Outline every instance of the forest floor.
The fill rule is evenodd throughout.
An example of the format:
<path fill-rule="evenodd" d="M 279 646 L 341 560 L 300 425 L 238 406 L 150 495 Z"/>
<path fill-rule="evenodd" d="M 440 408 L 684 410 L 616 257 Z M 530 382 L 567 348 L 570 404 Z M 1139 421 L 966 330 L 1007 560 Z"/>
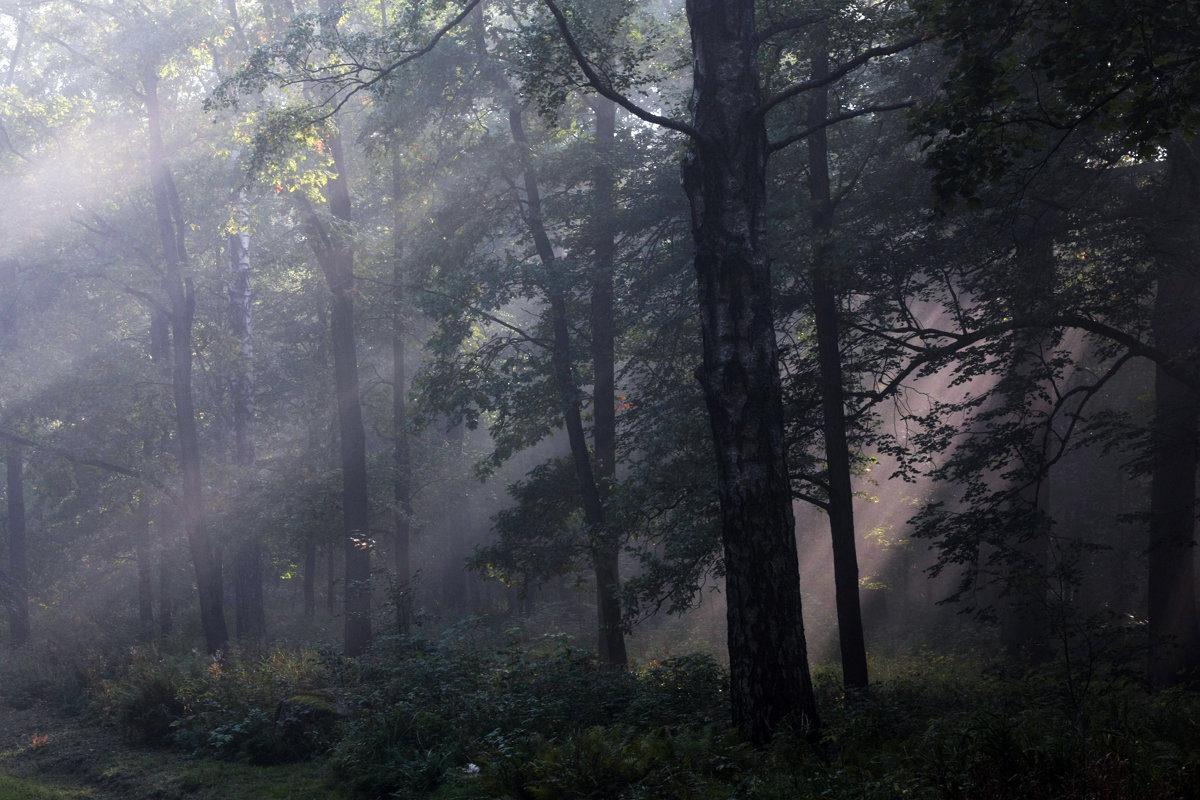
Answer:
<path fill-rule="evenodd" d="M 337 800 L 347 795 L 330 785 L 327 777 L 313 764 L 292 764 L 275 767 L 252 767 L 198 758 L 172 748 L 127 744 L 116 729 L 89 718 L 70 717 L 40 704 L 22 710 L 0 705 L 0 800 L 302 800 Z"/>

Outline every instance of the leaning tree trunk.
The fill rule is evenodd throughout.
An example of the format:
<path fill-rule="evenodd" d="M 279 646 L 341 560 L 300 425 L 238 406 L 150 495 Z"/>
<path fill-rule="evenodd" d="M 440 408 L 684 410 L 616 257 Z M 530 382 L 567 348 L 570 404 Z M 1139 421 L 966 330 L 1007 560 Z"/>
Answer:
<path fill-rule="evenodd" d="M 150 143 L 150 165 L 155 213 L 165 265 L 163 283 L 168 298 L 172 353 L 172 386 L 183 489 L 181 499 L 186 534 L 196 576 L 202 626 L 208 651 L 214 654 L 225 648 L 228 638 L 222 603 L 222 583 L 220 559 L 208 535 L 203 514 L 203 486 L 199 443 L 192 394 L 192 327 L 196 298 L 189 280 L 185 282 L 183 272 L 186 264 L 185 229 L 180 203 L 165 156 L 161 133 L 161 118 L 157 94 L 157 71 L 150 65 L 143 79 Z"/>
<path fill-rule="evenodd" d="M 857 562 L 850 455 L 847 431 L 833 258 L 834 209 L 831 192 L 827 130 L 824 126 L 828 117 L 828 89 L 823 87 L 814 91 L 809 108 L 808 127 L 814 131 L 808 138 L 809 185 L 812 204 L 811 215 L 814 239 L 813 262 L 811 275 L 823 417 L 823 428 L 828 488 L 828 507 L 834 566 L 835 596 L 844 687 L 848 689 L 865 689 L 869 680 L 859 588 L 859 571 Z M 829 74 L 828 33 L 823 25 L 811 59 L 813 82 L 823 81 Z"/>
<path fill-rule="evenodd" d="M 819 723 L 806 653 L 793 511 L 785 450 L 781 391 L 766 238 L 763 231 L 767 138 L 761 113 L 753 0 L 687 0 L 694 59 L 692 126 L 697 134 L 682 165 L 683 184 L 691 205 L 704 360 L 697 372 L 707 404 L 716 455 L 725 574 L 732 716 L 736 727 L 756 745 L 768 742 L 782 723 L 813 731 Z"/>

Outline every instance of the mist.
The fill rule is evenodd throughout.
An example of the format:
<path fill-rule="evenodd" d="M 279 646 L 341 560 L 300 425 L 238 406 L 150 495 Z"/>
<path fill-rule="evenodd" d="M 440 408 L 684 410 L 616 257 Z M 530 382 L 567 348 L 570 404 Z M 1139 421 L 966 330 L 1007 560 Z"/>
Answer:
<path fill-rule="evenodd" d="M 565 763 L 599 741 L 620 741 L 613 763 L 639 763 L 640 731 L 731 731 L 755 753 L 839 731 L 852 707 L 923 675 L 972 676 L 1009 699 L 1026 695 L 990 680 L 1046 681 L 1081 720 L 1100 683 L 1154 695 L 1193 686 L 1200 672 L 1194 525 L 1200 418 L 1195 250 L 1200 206 L 1189 46 L 1156 32 L 1137 47 L 1046 8 L 1005 26 L 960 4 L 683 2 L 608 3 L 62 2 L 0 3 L 0 442 L 5 457 L 0 670 L 28 710 L 60 693 L 138 738 L 247 762 L 332 763 L 354 796 L 584 796 L 578 786 L 496 765 Z M 421 768 L 355 760 L 428 740 L 440 756 Z M 729 774 L 783 788 L 782 776 L 738 756 Z M 639 795 L 624 784 L 585 796 L 673 796 L 647 770 Z M 1143 51 L 1178 80 L 1142 92 Z M 1097 67 L 1067 67 L 1067 52 L 1100 53 Z M 1107 763 L 1094 747 L 1085 730 L 1079 764 Z M 30 678 L 37 663 L 56 665 L 48 685 Z"/>

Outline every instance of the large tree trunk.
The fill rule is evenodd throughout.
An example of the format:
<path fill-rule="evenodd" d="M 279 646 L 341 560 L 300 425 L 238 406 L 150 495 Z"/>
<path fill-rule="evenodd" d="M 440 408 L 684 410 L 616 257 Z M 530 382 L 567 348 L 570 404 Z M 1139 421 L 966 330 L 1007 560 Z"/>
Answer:
<path fill-rule="evenodd" d="M 698 132 L 682 165 L 683 184 L 691 204 L 704 362 L 697 372 L 706 400 L 716 454 L 725 573 L 733 723 L 754 743 L 767 743 L 782 723 L 813 731 L 818 723 L 804 636 L 794 522 L 787 464 L 767 247 L 763 230 L 767 138 L 760 112 L 753 0 L 687 0 L 695 62 L 691 126 Z"/>
<path fill-rule="evenodd" d="M 814 237 L 812 270 L 811 274 L 823 416 L 823 428 L 828 488 L 828 506 L 834 566 L 835 595 L 844 686 L 848 689 L 865 689 L 869 681 L 859 588 L 849 446 L 847 433 L 836 293 L 832 259 L 834 216 L 829 169 L 828 139 L 825 124 L 828 117 L 828 89 L 822 88 L 814 91 L 809 107 L 808 126 L 815 131 L 808 137 L 809 185 L 812 204 L 811 215 Z M 829 72 L 828 33 L 823 25 L 813 50 L 812 80 L 825 80 Z"/>
<path fill-rule="evenodd" d="M 234 220 L 239 227 L 227 236 L 228 260 L 231 277 L 228 293 L 231 332 L 240 347 L 231 381 L 232 416 L 234 441 L 233 454 L 234 465 L 244 468 L 252 467 L 255 461 L 254 424 L 254 396 L 251 269 L 249 249 L 248 216 L 244 191 L 234 189 Z M 262 542 L 259 530 L 252 526 L 241 531 L 235 554 L 235 621 L 237 637 L 260 642 L 266 637 L 262 566 Z"/>
<path fill-rule="evenodd" d="M 208 651 L 215 654 L 224 648 L 228 639 L 222 604 L 221 562 L 206 530 L 203 512 L 203 486 L 199 443 L 192 394 L 192 326 L 196 299 L 190 281 L 185 282 L 183 274 L 186 263 L 185 226 L 179 200 L 166 159 L 162 142 L 156 68 L 151 65 L 146 70 L 143 80 L 150 141 L 150 167 L 156 218 L 165 265 L 163 283 L 168 298 L 172 351 L 172 385 L 183 489 L 182 500 L 184 523 L 196 577 L 202 626 Z"/>

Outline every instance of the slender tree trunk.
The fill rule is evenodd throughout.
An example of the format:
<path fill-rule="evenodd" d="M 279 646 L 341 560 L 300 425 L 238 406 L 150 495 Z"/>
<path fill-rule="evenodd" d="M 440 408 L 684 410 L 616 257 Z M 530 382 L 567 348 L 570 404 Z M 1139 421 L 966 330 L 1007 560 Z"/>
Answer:
<path fill-rule="evenodd" d="M 593 384 L 593 440 L 596 486 L 602 508 L 606 505 L 616 479 L 615 306 L 614 297 L 615 239 L 615 179 L 612 160 L 616 128 L 616 105 L 608 99 L 595 98 L 595 166 L 593 170 L 593 251 L 591 307 Z M 620 543 L 616 531 L 606 524 L 593 531 L 592 553 L 598 594 L 599 653 L 602 663 L 624 669 L 628 662 L 621 622 L 619 557 Z"/>
<path fill-rule="evenodd" d="M 1200 416 L 1200 394 L 1156 367 L 1155 377 L 1155 416 L 1151 435 L 1152 477 L 1148 580 L 1148 611 L 1151 679 L 1162 686 L 1200 679 L 1200 621 L 1197 616 L 1195 561 L 1196 486 L 1200 449 L 1197 439 Z M 1166 198 L 1159 218 L 1162 227 L 1154 243 L 1164 265 L 1158 284 L 1152 320 L 1155 345 L 1178 360 L 1177 366 L 1191 365 L 1200 346 L 1200 261 L 1196 249 L 1200 240 L 1200 145 L 1177 138 L 1168 143 Z"/>
<path fill-rule="evenodd" d="M 768 742 L 783 723 L 813 732 L 818 724 L 804 635 L 793 510 L 785 450 L 781 391 L 767 247 L 763 227 L 767 138 L 761 113 L 753 0 L 687 0 L 694 58 L 692 127 L 698 132 L 682 165 L 683 184 L 691 205 L 704 363 L 696 372 L 706 399 L 715 449 L 724 557 L 733 724 L 756 745 Z"/>
<path fill-rule="evenodd" d="M 169 303 L 172 351 L 172 384 L 183 489 L 182 502 L 185 528 L 197 581 L 201 620 L 208 651 L 215 654 L 225 647 L 228 637 L 222 604 L 221 560 L 208 535 L 203 517 L 203 486 L 199 444 L 192 394 L 192 344 L 191 335 L 195 304 L 194 292 L 189 281 L 185 282 L 183 273 L 186 263 L 184 240 L 185 227 L 179 200 L 165 156 L 161 135 L 161 122 L 157 92 L 157 71 L 151 66 L 146 69 L 143 81 L 150 139 L 150 164 L 155 211 L 165 263 L 164 284 Z"/>
<path fill-rule="evenodd" d="M 315 538 L 310 535 L 306 537 L 303 555 L 303 575 L 302 579 L 303 607 L 303 617 L 306 622 L 311 622 L 315 620 L 316 598 L 315 592 L 317 556 Z"/>
<path fill-rule="evenodd" d="M 23 463 L 22 448 L 10 444 L 5 451 L 6 470 L 8 542 L 8 568 L 5 589 L 5 599 L 8 610 L 10 644 L 20 646 L 28 641 L 30 631 L 28 601 L 26 539 L 26 514 L 24 498 Z"/>
<path fill-rule="evenodd" d="M 340 133 L 334 131 L 327 142 L 333 162 L 334 175 L 324 186 L 323 193 L 333 222 L 327 225 L 306 203 L 306 213 L 311 243 L 331 293 L 330 332 L 334 369 L 343 489 L 343 538 L 345 558 L 344 613 L 344 653 L 349 656 L 363 655 L 371 644 L 371 618 L 369 499 L 366 463 L 366 445 L 358 374 L 354 303 L 354 253 L 346 233 L 352 222 L 352 209 L 345 152 Z M 327 0 L 320 1 L 325 33 L 332 33 L 336 23 L 333 4 Z"/>
<path fill-rule="evenodd" d="M 227 236 L 228 260 L 231 277 L 228 290 L 231 333 L 240 347 L 231 382 L 232 413 L 234 442 L 233 453 L 234 465 L 243 468 L 253 467 L 255 460 L 254 424 L 254 390 L 251 269 L 248 224 L 249 216 L 245 208 L 246 199 L 244 190 L 234 189 L 234 222 L 239 226 Z M 242 531 L 235 551 L 235 623 L 238 638 L 260 642 L 267 637 L 263 592 L 262 549 L 261 533 L 251 525 Z"/>
<path fill-rule="evenodd" d="M 5 450 L 6 474 L 8 542 L 9 564 L 2 584 L 3 598 L 8 611 L 10 643 L 15 646 L 24 645 L 29 636 L 26 542 L 26 514 L 24 498 L 23 457 L 22 447 L 11 443 Z M 9 355 L 16 349 L 18 342 L 17 314 L 20 301 L 17 284 L 18 280 L 19 264 L 16 259 L 7 259 L 0 263 L 0 287 L 3 306 L 0 312 L 0 348 Z"/>
<path fill-rule="evenodd" d="M 558 391 L 572 459 L 581 494 L 585 519 L 593 542 L 592 553 L 597 582 L 598 634 L 598 653 L 605 666 L 620 668 L 626 666 L 626 655 L 620 623 L 619 589 L 615 555 L 608 541 L 603 504 L 582 420 L 580 390 L 573 375 L 569 324 L 566 295 L 552 245 L 544 225 L 537 175 L 532 163 L 518 103 L 513 97 L 509 110 L 510 130 L 518 149 L 525 193 L 523 214 L 540 260 L 546 270 L 546 296 L 549 307 L 552 333 L 551 360 L 554 380 Z"/>
<path fill-rule="evenodd" d="M 172 551 L 168 526 L 162 518 L 162 504 L 155 504 L 158 514 L 151 512 L 151 541 L 156 541 L 156 552 L 158 557 L 159 601 L 158 627 L 160 635 L 166 636 L 171 633 L 173 626 L 173 606 L 170 575 Z M 172 374 L 170 359 L 171 348 L 170 339 L 170 327 L 167 313 L 159 308 L 152 308 L 150 320 L 150 356 L 152 363 L 158 366 L 164 378 L 170 381 Z M 158 452 L 167 452 L 169 448 L 169 435 L 164 431 L 157 445 Z M 146 445 L 148 454 L 152 445 Z"/>
<path fill-rule="evenodd" d="M 144 641 L 152 641 L 154 637 L 153 582 L 151 535 L 151 504 L 142 490 L 138 492 L 134 501 L 133 518 L 133 529 L 135 557 L 137 576 L 137 593 L 141 636 Z"/>
<path fill-rule="evenodd" d="M 1057 259 L 1054 249 L 1054 234 L 1062 220 L 1054 211 L 1032 208 L 1024 209 L 1016 230 L 1015 252 L 1020 285 L 1012 303 L 1027 329 L 1016 333 L 1006 401 L 1036 422 L 1018 457 L 1022 466 L 1017 479 L 1027 484 L 1016 496 L 1017 525 L 1007 543 L 1003 595 L 998 607 L 1001 642 L 1009 659 L 1027 664 L 1042 663 L 1051 657 L 1048 581 L 1052 576 L 1049 555 L 1051 527 L 1047 457 L 1052 438 L 1052 406 L 1044 373 L 1044 354 L 1054 348 L 1054 334 L 1036 325 L 1048 316 L 1054 303 Z"/>
<path fill-rule="evenodd" d="M 823 416 L 823 428 L 828 488 L 828 508 L 834 564 L 835 595 L 844 686 L 848 689 L 865 689 L 869 681 L 860 597 L 849 448 L 846 421 L 833 257 L 834 207 L 831 192 L 827 130 L 822 126 L 828 118 L 828 89 L 815 89 L 809 107 L 808 126 L 815 131 L 808 137 L 809 175 L 814 240 L 812 286 Z M 812 54 L 812 80 L 824 80 L 829 74 L 828 30 L 822 25 Z"/>
<path fill-rule="evenodd" d="M 403 217 L 400 206 L 403 193 L 403 175 L 400 149 L 397 142 L 391 144 L 392 192 L 394 204 L 392 254 L 393 261 L 392 328 L 393 393 L 392 398 L 393 451 L 394 471 L 393 475 L 392 546 L 397 633 L 404 636 L 410 632 L 412 596 L 410 553 L 410 528 L 412 516 L 411 477 L 406 400 L 406 366 L 407 322 L 405 310 L 406 298 L 406 278 L 403 267 Z"/>

